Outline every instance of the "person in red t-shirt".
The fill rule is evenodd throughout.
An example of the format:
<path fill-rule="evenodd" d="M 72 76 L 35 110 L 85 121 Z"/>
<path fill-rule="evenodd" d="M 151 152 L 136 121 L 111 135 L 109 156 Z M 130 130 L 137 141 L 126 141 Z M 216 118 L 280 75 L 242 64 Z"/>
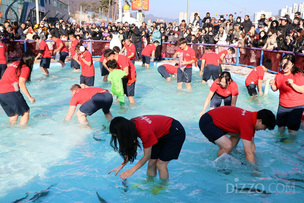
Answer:
<path fill-rule="evenodd" d="M 271 89 L 275 91 L 279 90 L 280 95 L 279 96 L 279 105 L 277 113 L 277 123 L 279 130 L 284 131 L 286 126 L 287 126 L 289 132 L 291 133 L 299 130 L 301 123 L 301 119 L 304 109 L 304 76 L 303 71 L 295 66 L 295 56 L 290 54 L 286 54 L 282 59 L 282 66 L 283 70 L 277 73 L 275 79 L 270 81 Z"/>
<path fill-rule="evenodd" d="M 23 126 L 27 124 L 29 120 L 29 107 L 20 91 L 21 90 L 24 95 L 29 99 L 32 104 L 36 101 L 30 94 L 26 86 L 26 82 L 30 81 L 31 75 L 32 70 L 35 58 L 35 55 L 30 52 L 25 52 L 21 57 L 20 61 L 15 62 L 10 64 L 4 73 L 2 78 L 0 81 L 0 103 L 5 112 L 9 118 L 10 124 L 14 125 L 18 122 L 18 117 L 21 116 L 20 121 L 20 125 Z"/>
<path fill-rule="evenodd" d="M 240 139 L 242 139 L 244 149 L 246 158 L 250 163 L 255 163 L 255 159 L 254 155 L 255 149 L 254 139 L 255 131 L 260 130 L 266 130 L 266 128 L 270 130 L 274 129 L 276 123 L 275 116 L 270 110 L 264 109 L 257 112 L 251 112 L 237 107 L 229 106 L 222 106 L 209 111 L 202 116 L 201 117 L 199 123 L 200 130 L 209 141 L 219 146 L 220 148 L 217 153 L 218 157 L 225 153 L 229 154 L 231 152 L 232 148 L 236 147 Z M 230 139 L 229 137 L 225 134 L 230 134 Z"/>
<path fill-rule="evenodd" d="M 145 115 L 129 120 L 123 117 L 117 117 L 112 120 L 109 127 L 110 132 L 112 136 L 111 139 L 111 145 L 124 159 L 121 165 L 111 170 L 109 174 L 114 171 L 116 176 L 121 169 L 129 162 L 133 163 L 137 155 L 137 148 L 139 145 L 138 137 L 141 141 L 144 149 L 144 155 L 132 168 L 121 173 L 119 178 L 125 179 L 129 177 L 140 168 L 148 161 L 147 176 L 155 177 L 158 169 L 160 179 L 167 180 L 169 177 L 167 166 L 171 160 L 178 159 L 181 149 L 185 139 L 185 131 L 180 122 L 170 117 L 159 115 Z M 119 148 L 117 144 L 117 143 L 119 143 Z"/>
<path fill-rule="evenodd" d="M 119 54 L 120 50 L 119 47 L 115 46 L 112 51 L 111 49 L 105 50 L 105 51 L 104 55 L 107 60 L 116 60 L 119 69 L 120 69 L 126 72 L 126 78 L 125 76 L 122 80 L 124 89 L 124 93 L 125 93 L 129 100 L 130 105 L 134 105 L 135 103 L 134 97 L 135 93 L 136 73 L 136 69 L 134 65 L 126 56 L 122 55 Z"/>
<path fill-rule="evenodd" d="M 110 111 L 113 102 L 113 98 L 111 92 L 110 94 L 108 90 L 96 87 L 93 87 L 81 88 L 81 86 L 77 84 L 74 84 L 71 88 L 70 90 L 73 96 L 70 102 L 70 106 L 67 114 L 65 118 L 65 121 L 70 121 L 72 118 L 76 109 L 78 104 L 82 106 L 77 110 L 76 114 L 79 122 L 81 124 L 88 124 L 87 116 L 90 116 L 99 110 L 102 109 L 107 120 L 111 121 L 113 117 Z"/>
<path fill-rule="evenodd" d="M 70 50 L 71 64 L 71 68 L 72 68 L 77 72 L 81 71 L 80 70 L 80 64 L 79 64 L 75 61 L 74 56 L 78 53 L 76 53 L 75 49 L 79 42 L 76 38 L 74 34 L 70 34 L 69 37 L 69 38 L 71 42 Z"/>
<path fill-rule="evenodd" d="M 40 39 L 41 38 L 37 35 L 34 35 L 33 38 L 36 43 L 39 44 L 39 50 L 40 50 L 38 54 L 35 59 L 35 62 L 41 55 L 40 67 L 44 74 L 49 75 L 49 71 L 48 70 L 50 66 L 51 58 L 51 53 L 45 41 Z"/>
<path fill-rule="evenodd" d="M 226 50 L 224 50 L 218 53 L 218 55 L 220 59 L 220 66 L 222 69 L 221 64 L 223 64 L 225 63 L 225 57 L 228 55 L 235 54 L 235 49 L 232 47 L 230 47 Z"/>
<path fill-rule="evenodd" d="M 74 56 L 74 60 L 81 65 L 80 85 L 83 88 L 94 86 L 95 72 L 95 68 L 94 68 L 92 56 L 90 52 L 82 45 L 78 45 L 76 46 L 76 50 L 77 54 Z"/>
<path fill-rule="evenodd" d="M 192 64 L 195 63 L 195 52 L 192 48 L 187 45 L 187 41 L 185 38 L 181 38 L 178 42 L 179 47 L 176 52 L 173 56 L 173 59 L 179 57 L 179 67 L 177 71 L 177 89 L 182 89 L 182 87 L 183 81 L 186 85 L 186 87 L 189 91 L 190 90 L 192 89 L 191 85 L 192 73 Z"/>
<path fill-rule="evenodd" d="M 210 78 L 211 76 L 214 81 L 222 72 L 222 70 L 220 66 L 220 60 L 219 55 L 212 51 L 212 47 L 210 46 L 206 46 L 206 51 L 202 57 L 201 60 L 201 65 L 200 67 L 198 62 L 198 66 L 200 69 L 199 75 L 202 77 L 202 84 L 205 84 Z"/>
<path fill-rule="evenodd" d="M 7 49 L 5 45 L 2 41 L 2 35 L 0 35 L 0 78 L 1 80 L 2 76 L 4 73 L 7 67 L 8 55 Z"/>
<path fill-rule="evenodd" d="M 272 68 L 272 63 L 270 59 L 266 59 L 266 60 L 262 66 L 258 66 L 253 70 L 250 73 L 247 77 L 245 81 L 245 84 L 248 91 L 248 94 L 253 98 L 257 97 L 257 93 L 256 88 L 257 87 L 259 93 L 259 97 L 263 95 L 262 86 L 264 75 L 268 70 Z"/>
<path fill-rule="evenodd" d="M 66 57 L 68 56 L 68 50 L 65 45 L 63 41 L 55 36 L 52 36 L 52 40 L 56 43 L 56 50 L 55 48 L 54 53 L 55 55 L 58 51 L 60 55 L 60 60 L 58 61 L 62 66 L 62 68 L 66 65 L 65 62 Z"/>
<path fill-rule="evenodd" d="M 155 53 L 156 49 L 159 44 L 159 43 L 156 39 L 153 44 L 149 44 L 143 49 L 141 54 L 142 56 L 142 67 L 150 68 L 149 67 L 150 61 L 153 62 L 155 57 Z M 151 56 L 151 61 L 150 59 Z"/>
<path fill-rule="evenodd" d="M 225 107 L 226 106 L 236 106 L 237 97 L 239 93 L 237 84 L 233 81 L 229 72 L 222 72 L 220 76 L 215 80 L 210 88 L 210 90 L 204 104 L 203 110 L 200 115 L 201 116 L 205 113 L 208 105 L 210 102 L 210 110 L 211 110 L 220 106 L 223 99 Z"/>
<path fill-rule="evenodd" d="M 175 74 L 177 74 L 178 63 L 177 62 L 174 66 L 170 64 L 164 64 L 158 67 L 158 71 L 168 82 L 171 81 L 171 76 L 175 77 Z"/>
<path fill-rule="evenodd" d="M 124 46 L 120 52 L 121 55 L 125 50 L 127 51 L 127 55 L 126 56 L 130 59 L 133 64 L 135 63 L 136 55 L 136 48 L 134 44 L 128 39 L 126 39 L 125 42 Z"/>
<path fill-rule="evenodd" d="M 104 53 L 103 53 L 100 58 L 100 66 L 101 76 L 103 76 L 103 82 L 107 82 L 109 80 L 107 79 L 110 71 L 106 64 L 108 60 L 104 57 Z"/>

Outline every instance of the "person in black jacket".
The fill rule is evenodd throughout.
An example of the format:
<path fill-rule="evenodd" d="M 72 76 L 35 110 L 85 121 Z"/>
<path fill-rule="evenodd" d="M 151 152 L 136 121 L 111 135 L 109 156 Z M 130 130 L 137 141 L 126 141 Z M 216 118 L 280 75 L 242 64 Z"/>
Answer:
<path fill-rule="evenodd" d="M 137 58 L 140 59 L 141 59 L 142 45 L 141 37 L 141 33 L 138 28 L 134 25 L 132 25 L 131 28 L 130 32 L 131 36 L 131 40 L 135 46 L 136 48 Z"/>
<path fill-rule="evenodd" d="M 241 27 L 245 30 L 245 34 L 247 34 L 251 28 L 252 24 L 252 22 L 249 17 L 249 15 L 245 15 L 245 19 L 244 20 L 241 24 Z"/>
<path fill-rule="evenodd" d="M 277 46 L 273 49 L 276 50 L 280 50 L 287 51 L 288 49 L 288 48 L 284 35 L 283 36 L 282 34 L 278 36 L 277 39 Z"/>

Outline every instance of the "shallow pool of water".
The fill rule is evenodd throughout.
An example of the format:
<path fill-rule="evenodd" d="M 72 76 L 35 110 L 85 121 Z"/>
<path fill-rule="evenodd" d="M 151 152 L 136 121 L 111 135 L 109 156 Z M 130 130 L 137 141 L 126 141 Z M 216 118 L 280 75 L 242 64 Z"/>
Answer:
<path fill-rule="evenodd" d="M 12 202 L 16 200 L 20 202 L 34 201 L 51 202 L 113 202 L 216 202 L 221 200 L 237 202 L 270 202 L 303 201 L 304 186 L 303 163 L 304 156 L 303 143 L 304 131 L 300 130 L 295 140 L 285 139 L 286 135 L 281 135 L 276 131 L 258 131 L 255 135 L 257 163 L 260 173 L 258 177 L 252 175 L 252 168 L 248 165 L 237 165 L 232 162 L 217 164 L 214 161 L 218 147 L 209 142 L 201 133 L 198 126 L 199 116 L 209 89 L 208 85 L 201 85 L 197 70 L 193 69 L 193 91 L 177 91 L 175 78 L 168 84 L 159 74 L 154 66 L 147 69 L 137 66 L 138 80 L 136 84 L 135 107 L 130 107 L 126 105 L 125 109 L 120 109 L 119 104 L 115 100 L 111 109 L 113 116 L 124 116 L 128 118 L 146 114 L 161 114 L 171 116 L 180 121 L 186 129 L 187 137 L 178 160 L 170 162 L 169 167 L 170 180 L 168 185 L 160 185 L 158 178 L 151 181 L 146 181 L 146 165 L 125 181 L 107 173 L 122 162 L 121 157 L 109 146 L 110 138 L 108 131 L 108 122 L 101 111 L 88 118 L 93 129 L 84 129 L 79 126 L 75 114 L 71 122 L 67 123 L 63 122 L 68 109 L 71 96 L 69 89 L 71 85 L 79 82 L 79 73 L 72 72 L 70 68 L 61 69 L 58 64 L 51 64 L 50 76 L 45 78 L 39 68 L 35 67 L 32 76 L 32 81 L 28 86 L 30 92 L 37 102 L 33 104 L 28 103 L 31 109 L 29 126 L 24 129 L 8 126 L 7 117 L 0 107 L 0 127 L 1 131 L 0 154 L 0 202 Z M 238 83 L 240 92 L 237 103 L 239 107 L 254 111 L 265 107 L 276 113 L 278 102 L 278 94 L 270 91 L 268 96 L 250 100 L 244 83 L 244 78 L 233 74 L 233 79 Z M 98 62 L 96 64 L 95 86 L 110 89 L 110 84 L 102 82 Z M 245 164 L 244 152 L 241 143 L 233 150 L 231 155 Z M 259 189 L 252 192 L 245 190 L 236 190 L 235 188 Z M 131 168 L 134 164 L 128 164 L 125 169 Z M 138 159 L 144 154 L 140 151 Z"/>

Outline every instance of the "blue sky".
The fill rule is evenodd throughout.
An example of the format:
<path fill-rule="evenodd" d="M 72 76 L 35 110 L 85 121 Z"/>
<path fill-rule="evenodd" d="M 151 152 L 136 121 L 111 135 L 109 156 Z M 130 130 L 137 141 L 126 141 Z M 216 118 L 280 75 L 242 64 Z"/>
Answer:
<path fill-rule="evenodd" d="M 206 12 L 209 11 L 212 17 L 215 17 L 215 14 L 228 14 L 237 12 L 236 16 L 240 16 L 243 18 L 245 14 L 245 7 L 247 10 L 247 14 L 249 14 L 252 20 L 255 12 L 263 10 L 266 11 L 271 11 L 274 15 L 278 15 L 278 10 L 288 5 L 290 8 L 294 2 L 298 4 L 304 2 L 304 0 L 250 0 L 252 1 L 246 0 L 190 0 L 190 12 L 200 12 L 201 16 L 205 16 Z M 150 10 L 146 14 L 152 14 L 158 17 L 167 17 L 179 19 L 179 12 L 187 12 L 187 0 L 150 0 Z"/>

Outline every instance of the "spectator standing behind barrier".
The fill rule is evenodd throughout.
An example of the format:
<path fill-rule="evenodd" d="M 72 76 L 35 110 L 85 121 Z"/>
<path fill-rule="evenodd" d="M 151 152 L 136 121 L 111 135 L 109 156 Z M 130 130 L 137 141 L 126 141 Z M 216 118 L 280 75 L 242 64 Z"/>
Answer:
<path fill-rule="evenodd" d="M 7 67 L 8 55 L 7 48 L 3 42 L 2 43 L 3 36 L 0 32 L 0 81 L 2 77 L 2 76 L 4 73 Z"/>
<path fill-rule="evenodd" d="M 134 44 L 136 48 L 137 58 L 140 59 L 141 59 L 142 45 L 141 37 L 141 33 L 138 28 L 134 25 L 132 25 L 131 28 L 130 32 L 131 34 L 131 40 Z"/>
<path fill-rule="evenodd" d="M 265 73 L 266 72 L 272 68 L 272 63 L 270 59 L 266 59 L 263 65 L 262 66 L 258 66 L 253 70 L 250 73 L 247 77 L 245 81 L 245 84 L 248 91 L 248 94 L 253 98 L 257 97 L 257 93 L 256 88 L 258 89 L 259 95 L 260 96 L 264 95 L 263 94 L 262 88 L 262 84 Z"/>
<path fill-rule="evenodd" d="M 252 22 L 249 17 L 249 15 L 245 15 L 245 19 L 244 20 L 241 24 L 242 28 L 243 27 L 245 34 L 247 34 L 251 28 L 252 24 Z"/>
<path fill-rule="evenodd" d="M 300 127 L 302 115 L 304 110 L 304 76 L 303 71 L 295 66 L 295 55 L 286 54 L 282 59 L 282 70 L 276 74 L 275 79 L 270 81 L 271 89 L 275 91 L 279 90 L 280 95 L 279 96 L 279 105 L 277 113 L 277 124 L 280 131 L 284 131 L 286 126 L 290 133 L 297 131 Z"/>
<path fill-rule="evenodd" d="M 200 61 L 197 62 L 198 66 L 200 69 L 199 75 L 202 77 L 202 84 L 205 84 L 210 78 L 211 76 L 214 81 L 222 72 L 222 70 L 219 65 L 220 65 L 220 60 L 219 55 L 212 51 L 212 47 L 210 46 L 206 46 L 206 51 L 202 57 L 201 59 L 201 63 Z"/>
<path fill-rule="evenodd" d="M 154 27 L 153 30 L 151 37 L 153 44 L 156 41 L 160 42 L 159 43 L 157 47 L 156 46 L 155 55 L 155 59 L 156 61 L 160 61 L 161 59 L 161 34 L 159 30 L 158 31 L 157 27 Z"/>
<path fill-rule="evenodd" d="M 34 54 L 30 52 L 25 52 L 21 57 L 20 61 L 15 62 L 9 65 L 4 73 L 0 82 L 0 103 L 5 112 L 9 118 L 9 124 L 14 125 L 18 122 L 18 117 L 21 116 L 20 121 L 20 125 L 23 126 L 27 124 L 29 120 L 29 115 L 30 109 L 20 91 L 21 90 L 24 95 L 29 99 L 32 104 L 36 101 L 30 94 L 25 83 L 30 81 L 34 62 L 35 58 Z"/>
<path fill-rule="evenodd" d="M 44 74 L 49 75 L 49 71 L 48 70 L 50 66 L 51 58 L 51 53 L 48 47 L 48 46 L 44 40 L 40 39 L 41 38 L 37 35 L 36 34 L 33 38 L 35 41 L 39 46 L 39 52 L 35 59 L 35 62 L 41 55 L 40 63 L 40 67 Z"/>

